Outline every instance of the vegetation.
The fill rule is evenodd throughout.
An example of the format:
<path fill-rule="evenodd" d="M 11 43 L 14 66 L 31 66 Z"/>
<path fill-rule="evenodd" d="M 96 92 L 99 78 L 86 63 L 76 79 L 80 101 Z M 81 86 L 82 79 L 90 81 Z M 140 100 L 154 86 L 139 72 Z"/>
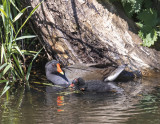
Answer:
<path fill-rule="evenodd" d="M 6 85 L 5 86 L 2 92 L 1 96 L 11 87 L 17 82 L 29 85 L 29 79 L 32 66 L 32 64 L 35 59 L 38 55 L 40 51 L 38 52 L 25 50 L 22 43 L 28 39 L 37 37 L 34 35 L 23 35 L 25 34 L 29 34 L 27 33 L 22 32 L 22 29 L 30 18 L 34 13 L 39 6 L 43 1 L 36 6 L 22 23 L 23 18 L 22 17 L 27 9 L 30 7 L 28 6 L 24 8 L 25 9 L 20 10 L 20 0 L 0 0 L 0 19 L 1 17 L 0 24 L 0 41 L 1 39 L 0 46 L 1 53 L 0 56 L 0 83 L 4 83 Z M 141 37 L 143 41 L 143 45 L 149 47 L 155 43 L 158 39 L 159 36 L 160 38 L 160 20 L 158 10 L 159 8 L 153 5 L 154 4 L 154 0 L 111 0 L 109 1 L 117 1 L 121 2 L 122 6 L 123 6 L 126 13 L 130 18 L 134 19 L 137 23 L 136 23 L 139 28 L 140 29 L 138 33 L 140 37 Z M 26 65 L 26 56 L 31 56 L 33 57 L 30 63 Z"/>
<path fill-rule="evenodd" d="M 5 83 L 5 86 L 2 92 L 1 96 L 12 86 L 17 82 L 21 83 L 28 84 L 28 82 L 32 65 L 33 62 L 35 58 L 36 58 L 40 51 L 38 52 L 32 51 L 28 51 L 23 49 L 23 45 L 21 45 L 22 41 L 29 38 L 34 38 L 37 36 L 33 35 L 28 35 L 24 36 L 22 32 L 21 33 L 22 29 L 29 19 L 34 13 L 38 7 L 41 3 L 36 6 L 31 12 L 24 22 L 22 24 L 22 16 L 24 12 L 30 7 L 28 6 L 20 11 L 18 7 L 16 5 L 21 2 L 18 0 L 4 0 L 0 1 L 0 19 L 1 17 L 0 24 L 0 41 L 1 39 L 0 46 L 1 51 L 0 58 L 0 83 Z M 28 56 L 33 56 L 33 58 L 28 67 L 28 69 L 26 65 L 26 61 L 25 57 Z"/>
<path fill-rule="evenodd" d="M 157 3 L 154 2 L 154 0 L 111 0 L 112 2 L 115 1 L 120 1 L 122 5 L 123 6 L 126 13 L 130 18 L 134 19 L 137 23 L 136 23 L 140 29 L 138 33 L 138 34 L 141 38 L 143 41 L 143 45 L 149 47 L 155 43 L 158 39 L 159 36 L 160 38 L 160 17 L 159 19 L 158 14 L 160 14 L 158 10 L 158 4 L 160 4 L 160 1 L 156 1 Z"/>

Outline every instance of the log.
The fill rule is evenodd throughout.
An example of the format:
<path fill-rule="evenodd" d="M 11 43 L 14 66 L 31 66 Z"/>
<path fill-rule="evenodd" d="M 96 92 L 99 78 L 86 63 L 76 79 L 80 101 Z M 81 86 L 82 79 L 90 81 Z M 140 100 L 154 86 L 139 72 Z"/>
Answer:
<path fill-rule="evenodd" d="M 139 71 L 145 76 L 152 76 L 158 73 L 160 69 L 160 52 L 149 48 L 141 46 L 142 42 L 137 33 L 137 28 L 133 21 L 128 18 L 124 13 L 122 9 L 119 4 L 115 5 L 112 4 L 103 0 L 45 0 L 37 10 L 35 14 L 32 16 L 31 21 L 33 25 L 35 31 L 39 36 L 48 53 L 50 59 L 55 58 L 62 62 L 65 65 L 73 64 L 78 63 L 101 63 L 99 64 L 107 63 L 111 63 L 115 65 L 126 64 L 128 65 L 128 71 Z M 39 2 L 39 0 L 22 0 L 25 6 L 28 5 L 34 8 Z"/>

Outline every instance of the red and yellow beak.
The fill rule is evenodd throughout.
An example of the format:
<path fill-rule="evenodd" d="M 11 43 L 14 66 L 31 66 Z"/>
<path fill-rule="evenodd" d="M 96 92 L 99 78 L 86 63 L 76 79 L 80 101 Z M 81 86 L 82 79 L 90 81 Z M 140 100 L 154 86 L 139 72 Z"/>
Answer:
<path fill-rule="evenodd" d="M 59 63 L 55 64 L 57 65 L 57 71 L 63 75 L 64 75 L 64 73 L 60 67 L 60 64 Z"/>
<path fill-rule="evenodd" d="M 72 88 L 75 86 L 73 83 L 72 84 L 71 83 L 69 87 Z"/>

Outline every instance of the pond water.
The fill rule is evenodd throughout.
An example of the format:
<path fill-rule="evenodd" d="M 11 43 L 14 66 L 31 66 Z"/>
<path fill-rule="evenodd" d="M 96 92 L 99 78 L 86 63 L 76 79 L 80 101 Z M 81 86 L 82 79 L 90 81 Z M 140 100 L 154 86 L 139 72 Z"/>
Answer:
<path fill-rule="evenodd" d="M 160 122 L 160 82 L 159 84 L 160 79 L 155 78 L 149 79 L 140 79 L 135 81 L 125 82 L 121 82 L 117 84 L 124 89 L 124 93 L 120 94 L 114 93 L 73 93 L 71 89 L 67 89 L 62 91 L 57 91 L 53 88 L 49 86 L 45 87 L 43 86 L 31 85 L 31 90 L 26 90 L 22 87 L 9 94 L 8 98 L 5 96 L 1 98 L 0 105 L 0 124 L 99 124 L 103 123 L 108 124 L 117 124 L 121 123 L 130 124 L 159 124 Z"/>

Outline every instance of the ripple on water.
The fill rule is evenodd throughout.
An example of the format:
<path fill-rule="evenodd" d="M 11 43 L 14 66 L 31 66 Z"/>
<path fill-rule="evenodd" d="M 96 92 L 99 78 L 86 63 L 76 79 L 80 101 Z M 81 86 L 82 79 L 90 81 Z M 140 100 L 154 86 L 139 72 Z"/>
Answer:
<path fill-rule="evenodd" d="M 0 104 L 1 104 L 0 111 L 0 124 L 8 124 L 12 123 L 21 124 L 76 124 L 101 124 L 99 123 L 112 124 L 124 123 L 131 124 L 143 124 L 141 123 L 150 124 L 160 124 L 160 108 L 159 110 L 160 102 L 160 88 L 156 88 L 154 92 L 148 92 L 145 94 L 139 95 L 135 95 L 137 91 L 141 91 L 145 87 L 141 83 L 133 85 L 131 81 L 132 85 L 128 86 L 128 89 L 131 88 L 133 92 L 134 96 L 130 93 L 118 94 L 113 93 L 109 94 L 105 93 L 96 94 L 94 93 L 72 94 L 65 95 L 57 94 L 57 91 L 49 90 L 44 90 L 44 92 L 33 90 L 23 93 L 19 92 L 10 96 L 9 100 L 5 100 L 5 97 L 1 99 Z M 137 87 L 142 88 L 142 89 L 138 89 Z"/>

